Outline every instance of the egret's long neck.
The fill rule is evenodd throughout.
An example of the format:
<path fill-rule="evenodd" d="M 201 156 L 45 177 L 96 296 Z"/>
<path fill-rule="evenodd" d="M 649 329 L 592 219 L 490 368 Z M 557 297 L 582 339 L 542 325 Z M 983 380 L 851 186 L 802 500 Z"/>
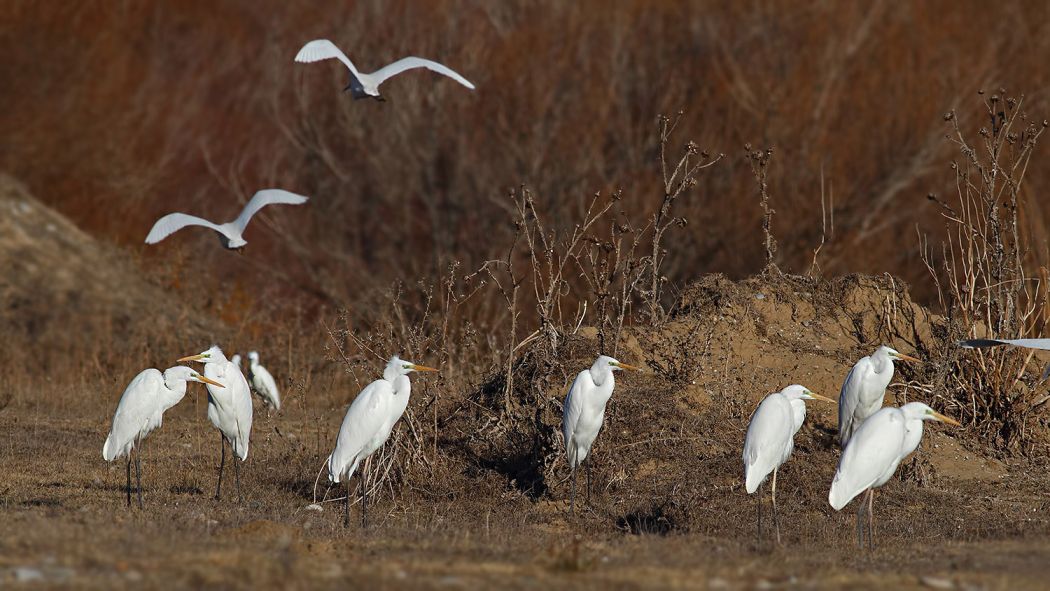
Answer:
<path fill-rule="evenodd" d="M 887 373 L 892 374 L 894 367 L 891 359 L 888 354 L 880 353 L 874 356 L 874 368 L 877 373 L 882 374 Z"/>
<path fill-rule="evenodd" d="M 593 367 L 590 371 L 592 379 L 597 386 L 603 386 L 607 384 L 610 386 L 614 386 L 614 381 L 613 370 L 606 368 L 595 370 Z"/>
<path fill-rule="evenodd" d="M 165 386 L 170 394 L 171 404 L 173 405 L 182 399 L 185 395 L 187 388 L 187 380 L 181 377 L 165 375 Z"/>
<path fill-rule="evenodd" d="M 411 384 L 407 375 L 402 374 L 397 376 L 392 382 L 393 386 L 393 390 L 395 397 L 399 397 L 403 396 L 408 397 L 411 391 Z"/>

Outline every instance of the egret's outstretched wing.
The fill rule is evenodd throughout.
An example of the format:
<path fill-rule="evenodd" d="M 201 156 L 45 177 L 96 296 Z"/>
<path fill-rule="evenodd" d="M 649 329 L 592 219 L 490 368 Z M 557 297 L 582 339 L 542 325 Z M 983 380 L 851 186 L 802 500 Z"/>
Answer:
<path fill-rule="evenodd" d="M 902 413 L 897 408 L 883 408 L 864 421 L 856 431 L 844 450 L 829 492 L 829 503 L 838 511 L 859 494 L 872 487 L 881 484 L 880 480 L 899 463 L 906 428 Z"/>
<path fill-rule="evenodd" d="M 1032 349 L 1045 350 L 1050 350 L 1050 339 L 973 339 L 960 341 L 958 344 L 965 348 L 978 348 L 993 347 L 1003 345 L 1009 345 Z"/>
<path fill-rule="evenodd" d="M 296 205 L 305 203 L 308 199 L 307 197 L 278 189 L 269 189 L 259 191 L 254 195 L 233 223 L 242 234 L 250 220 L 259 210 L 268 205 L 277 204 L 281 204 Z"/>
<path fill-rule="evenodd" d="M 159 219 L 154 225 L 146 238 L 145 243 L 150 244 L 158 243 L 173 233 L 187 226 L 193 225 L 206 227 L 222 234 L 223 232 L 219 225 L 217 225 L 207 220 L 194 216 L 182 213 L 171 213 Z"/>
<path fill-rule="evenodd" d="M 310 63 L 334 58 L 339 60 L 346 65 L 355 76 L 359 76 L 359 72 L 349 58 L 337 47 L 330 40 L 324 39 L 319 39 L 308 42 L 300 49 L 295 58 L 295 62 L 306 63 Z"/>
<path fill-rule="evenodd" d="M 585 399 L 593 394 L 595 386 L 589 370 L 583 370 L 578 374 L 571 387 L 563 405 L 563 420 L 562 429 L 567 458 L 571 468 L 577 466 L 584 458 L 575 458 L 577 447 L 573 440 L 573 436 L 583 409 Z"/>
<path fill-rule="evenodd" d="M 375 72 L 371 75 L 374 79 L 377 86 L 389 78 L 408 70 L 419 68 L 425 68 L 453 79 L 469 89 L 475 89 L 474 85 L 459 74 L 451 69 L 439 63 L 430 60 L 412 56 L 404 58 L 386 66 Z"/>
<path fill-rule="evenodd" d="M 393 388 L 391 382 L 384 380 L 376 380 L 364 388 L 349 407 L 339 431 L 336 446 L 328 460 L 329 478 L 334 483 L 339 483 L 344 476 L 349 479 L 353 474 L 362 458 L 363 452 L 370 453 L 373 440 L 383 425 L 393 396 Z"/>
<path fill-rule="evenodd" d="M 164 378 L 159 370 L 151 368 L 141 372 L 133 378 L 123 393 L 114 415 L 111 430 L 103 447 L 103 458 L 107 461 L 111 461 L 126 454 L 133 446 L 140 434 L 147 426 L 155 412 L 161 408 L 162 398 L 159 391 L 164 387 Z"/>
<path fill-rule="evenodd" d="M 746 433 L 742 459 L 745 466 L 745 486 L 748 493 L 753 493 L 766 478 L 783 460 L 784 452 L 794 434 L 794 418 L 790 401 L 780 393 L 774 393 L 765 398 L 753 414 Z"/>

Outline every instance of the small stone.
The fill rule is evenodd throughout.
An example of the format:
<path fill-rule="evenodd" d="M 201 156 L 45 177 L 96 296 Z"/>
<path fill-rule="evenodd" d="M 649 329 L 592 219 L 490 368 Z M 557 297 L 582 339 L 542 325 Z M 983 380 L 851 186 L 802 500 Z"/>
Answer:
<path fill-rule="evenodd" d="M 309 505 L 307 505 L 304 509 L 310 511 L 323 512 L 323 507 L 319 504 L 314 503 Z"/>
<path fill-rule="evenodd" d="M 920 577 L 920 582 L 925 586 L 936 589 L 944 589 L 948 590 L 957 588 L 951 580 L 942 578 L 928 576 Z"/>

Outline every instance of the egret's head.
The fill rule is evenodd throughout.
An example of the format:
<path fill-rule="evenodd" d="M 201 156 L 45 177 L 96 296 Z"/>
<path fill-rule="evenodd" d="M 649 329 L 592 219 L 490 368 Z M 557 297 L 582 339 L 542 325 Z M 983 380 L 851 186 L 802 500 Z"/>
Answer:
<path fill-rule="evenodd" d="M 252 351 L 248 353 L 248 358 L 252 363 L 257 364 L 259 363 L 259 355 L 257 351 Z"/>
<path fill-rule="evenodd" d="M 924 403 L 918 402 L 911 402 L 901 407 L 901 410 L 908 419 L 917 419 L 925 421 L 937 421 L 946 423 L 954 426 L 961 427 L 960 423 L 951 418 L 939 413 Z"/>
<path fill-rule="evenodd" d="M 164 372 L 165 379 L 173 379 L 185 381 L 194 381 L 206 384 L 210 384 L 219 387 L 224 387 L 224 385 L 208 378 L 200 374 L 196 371 L 189 367 L 183 366 L 175 366 L 168 369 Z"/>
<path fill-rule="evenodd" d="M 216 345 L 213 346 L 199 354 L 181 358 L 177 360 L 178 362 L 193 361 L 199 361 L 203 363 L 211 363 L 228 361 L 220 348 Z"/>
<path fill-rule="evenodd" d="M 390 360 L 385 368 L 384 375 L 388 380 L 401 375 L 406 375 L 414 371 L 437 372 L 438 369 L 413 363 L 402 359 L 398 356 L 394 356 Z"/>
<path fill-rule="evenodd" d="M 831 399 L 815 393 L 811 391 L 803 386 L 798 384 L 794 384 L 787 387 L 780 392 L 791 400 L 799 399 L 802 400 L 820 400 L 835 403 L 835 401 Z"/>
<path fill-rule="evenodd" d="M 890 347 L 883 345 L 876 351 L 876 354 L 884 356 L 894 361 L 918 362 L 922 361 L 920 359 L 904 354 Z"/>
<path fill-rule="evenodd" d="M 623 370 L 640 371 L 640 368 L 623 363 L 609 356 L 600 355 L 593 365 L 591 369 L 600 372 L 607 370 L 614 371 Z"/>

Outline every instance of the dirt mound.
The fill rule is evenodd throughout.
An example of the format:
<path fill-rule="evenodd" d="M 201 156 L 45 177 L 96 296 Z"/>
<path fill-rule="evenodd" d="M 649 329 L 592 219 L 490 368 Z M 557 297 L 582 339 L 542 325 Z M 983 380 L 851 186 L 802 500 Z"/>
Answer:
<path fill-rule="evenodd" d="M 126 253 L 102 243 L 82 231 L 66 218 L 35 199 L 21 183 L 6 175 L 0 175 L 0 266 L 4 271 L 0 278 L 0 331 L 4 336 L 0 351 L 13 362 L 32 360 L 32 366 L 45 370 L 87 347 L 102 352 L 102 358 L 140 349 L 175 327 L 184 335 L 199 333 L 201 324 L 192 312 L 162 288 L 149 282 Z"/>

